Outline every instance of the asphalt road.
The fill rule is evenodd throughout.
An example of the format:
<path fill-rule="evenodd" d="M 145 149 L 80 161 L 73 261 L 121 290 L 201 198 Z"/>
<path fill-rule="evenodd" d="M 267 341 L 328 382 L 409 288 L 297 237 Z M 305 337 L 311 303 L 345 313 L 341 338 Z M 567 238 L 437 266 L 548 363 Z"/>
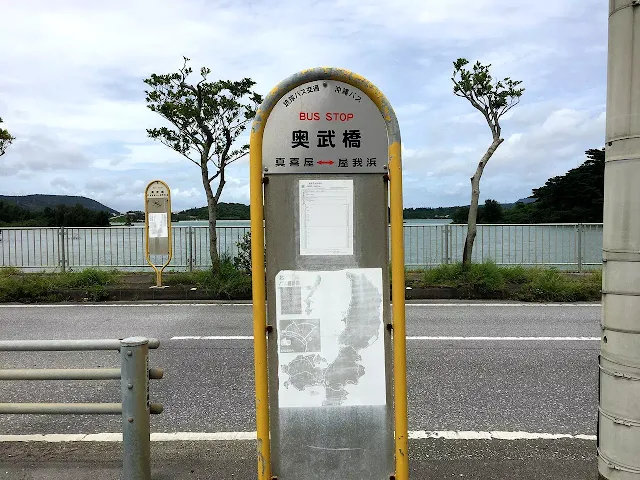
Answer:
<path fill-rule="evenodd" d="M 434 302 L 407 306 L 407 334 L 414 338 L 408 340 L 409 430 L 414 431 L 493 431 L 585 435 L 596 434 L 597 388 L 599 342 L 588 339 L 599 336 L 600 306 L 591 304 L 568 306 L 522 306 L 518 304 Z M 0 306 L 0 339 L 119 338 L 136 334 L 159 338 L 162 346 L 150 354 L 150 365 L 164 368 L 165 378 L 151 382 L 151 400 L 163 403 L 166 411 L 152 418 L 152 432 L 255 432 L 252 341 L 248 339 L 177 339 L 173 337 L 226 336 L 248 336 L 252 334 L 250 305 L 173 304 L 145 305 L 22 307 Z M 595 441 L 575 438 L 546 440 L 455 440 L 427 439 L 410 441 L 413 478 L 565 478 L 595 478 Z M 254 443 L 249 441 L 187 442 L 179 450 L 192 460 L 176 461 L 176 444 L 160 442 L 154 445 L 158 478 L 231 478 L 220 471 L 237 471 L 235 478 L 255 478 Z M 81 472 L 84 461 L 95 470 L 101 458 L 107 478 L 112 478 L 118 463 L 113 456 L 98 454 L 119 449 L 118 444 L 84 444 L 71 450 L 68 444 L 33 444 L 0 442 L 0 478 L 56 478 L 57 461 L 71 461 Z M 2 382 L 0 402 L 22 401 L 119 402 L 118 381 L 60 382 Z M 121 432 L 120 418 L 103 416 L 0 416 L 0 434 L 47 434 Z M 0 368 L 27 367 L 118 367 L 118 352 L 37 353 L 0 353 Z M 557 337 L 553 340 L 524 340 L 518 337 Z M 496 337 L 492 340 L 471 340 L 467 337 Z M 35 476 L 36 469 L 50 469 L 40 477 Z M 562 337 L 581 337 L 587 340 L 567 340 Z M 43 456 L 49 459 L 45 463 L 33 461 Z M 95 462 L 90 460 L 93 449 L 97 449 Z"/>

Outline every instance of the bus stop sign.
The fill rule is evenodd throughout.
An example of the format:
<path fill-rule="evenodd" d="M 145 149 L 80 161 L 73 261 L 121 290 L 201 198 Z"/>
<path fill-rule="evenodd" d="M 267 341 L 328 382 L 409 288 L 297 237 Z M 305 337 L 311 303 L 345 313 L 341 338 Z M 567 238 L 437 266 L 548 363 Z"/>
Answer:
<path fill-rule="evenodd" d="M 324 480 L 328 478 L 386 480 L 407 478 L 405 339 L 400 146 L 397 123 L 390 105 L 373 85 L 355 74 L 339 69 L 314 69 L 288 78 L 265 99 L 256 116 L 251 135 L 251 193 L 253 290 L 259 480 Z M 393 323 L 391 314 L 389 244 L 391 240 L 394 287 Z M 266 282 L 263 272 L 266 254 Z"/>

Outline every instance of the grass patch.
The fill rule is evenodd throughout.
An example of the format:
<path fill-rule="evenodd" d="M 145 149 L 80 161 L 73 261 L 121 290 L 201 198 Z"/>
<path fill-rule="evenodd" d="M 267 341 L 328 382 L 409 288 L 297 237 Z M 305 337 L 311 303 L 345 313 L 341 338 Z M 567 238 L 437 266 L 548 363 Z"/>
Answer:
<path fill-rule="evenodd" d="M 116 270 L 108 271 L 93 269 L 87 269 L 77 272 L 53 273 L 22 273 L 18 269 L 10 267 L 0 269 L 0 302 L 51 302 L 64 300 L 59 291 L 71 289 L 84 289 L 89 300 L 103 300 L 109 296 L 104 286 L 116 283 L 119 274 Z"/>
<path fill-rule="evenodd" d="M 163 282 L 167 285 L 184 285 L 193 286 L 217 298 L 224 299 L 230 299 L 251 298 L 252 280 L 250 275 L 238 269 L 230 258 L 222 258 L 217 271 L 212 269 L 189 272 L 176 272 L 166 276 Z"/>
<path fill-rule="evenodd" d="M 463 288 L 471 290 L 481 295 L 488 295 L 522 301 L 561 301 L 568 302 L 598 300 L 601 295 L 602 271 L 596 271 L 581 275 L 573 275 L 559 271 L 553 268 L 527 268 L 520 266 L 513 266 L 501 267 L 490 261 L 480 264 L 471 264 L 468 268 L 464 268 L 461 263 L 443 265 L 424 271 L 418 285 L 424 287 L 441 286 Z"/>

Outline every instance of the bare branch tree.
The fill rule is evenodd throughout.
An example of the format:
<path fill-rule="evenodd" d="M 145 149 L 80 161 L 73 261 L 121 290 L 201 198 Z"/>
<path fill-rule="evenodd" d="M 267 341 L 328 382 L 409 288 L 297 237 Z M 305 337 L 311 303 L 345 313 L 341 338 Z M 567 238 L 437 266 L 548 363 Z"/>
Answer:
<path fill-rule="evenodd" d="M 143 81 L 152 88 L 145 91 L 147 107 L 171 123 L 174 128 L 161 127 L 147 130 L 149 137 L 159 141 L 182 155 L 200 168 L 202 182 L 206 195 L 209 218 L 210 254 L 213 267 L 217 268 L 219 263 L 216 228 L 218 204 L 226 182 L 225 171 L 230 164 L 245 156 L 249 149 L 248 143 L 234 150 L 234 144 L 254 117 L 262 98 L 259 94 L 251 90 L 255 82 L 247 77 L 239 81 L 221 80 L 210 82 L 207 77 L 212 72 L 204 66 L 200 70 L 200 78 L 194 85 L 186 82 L 193 69 L 187 66 L 190 59 L 183 57 L 184 63 L 177 73 L 153 75 Z M 212 183 L 217 180 L 215 192 Z"/>
<path fill-rule="evenodd" d="M 494 83 L 489 71 L 490 65 L 483 65 L 476 61 L 471 70 L 464 68 L 470 62 L 462 57 L 453 62 L 454 68 L 452 80 L 454 85 L 453 93 L 458 96 L 467 99 L 485 118 L 492 134 L 492 142 L 478 164 L 475 172 L 471 179 L 471 200 L 468 217 L 468 229 L 463 254 L 463 265 L 467 266 L 471 263 L 472 251 L 477 229 L 477 218 L 481 176 L 490 158 L 504 140 L 501 136 L 500 118 L 518 104 L 525 88 L 518 88 L 522 82 L 513 80 L 508 77 Z"/>

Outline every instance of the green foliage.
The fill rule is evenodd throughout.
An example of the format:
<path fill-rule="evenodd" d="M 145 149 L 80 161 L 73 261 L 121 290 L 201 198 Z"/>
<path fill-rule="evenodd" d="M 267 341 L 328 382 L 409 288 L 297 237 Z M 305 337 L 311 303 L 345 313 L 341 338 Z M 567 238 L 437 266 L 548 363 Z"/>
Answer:
<path fill-rule="evenodd" d="M 90 210 L 77 203 L 73 208 L 65 205 L 58 205 L 53 208 L 47 207 L 42 210 L 31 210 L 12 203 L 0 201 L 0 226 L 10 226 L 55 227 L 61 226 L 72 227 L 105 227 L 110 225 L 109 220 L 109 213 L 102 211 Z"/>
<path fill-rule="evenodd" d="M 109 296 L 104 286 L 117 282 L 118 273 L 114 271 L 105 271 L 94 269 L 87 269 L 82 271 L 51 274 L 43 273 L 30 273 L 26 274 L 10 269 L 0 274 L 0 302 L 39 302 L 58 301 L 62 300 L 61 290 L 72 289 L 84 289 L 88 299 L 94 301 L 103 300 Z"/>
<path fill-rule="evenodd" d="M 16 267 L 11 266 L 7 266 L 5 267 L 0 267 L 0 278 L 5 277 L 15 276 L 21 274 L 20 270 Z"/>
<path fill-rule="evenodd" d="M 55 208 L 58 205 L 64 205 L 68 207 L 72 207 L 78 204 L 90 210 L 107 212 L 109 215 L 118 213 L 117 211 L 106 206 L 90 198 L 82 196 L 60 195 L 34 194 L 29 195 L 0 195 L 0 201 L 17 205 L 30 210 L 42 210 L 47 207 Z"/>
<path fill-rule="evenodd" d="M 143 81 L 152 88 L 145 91 L 147 106 L 150 110 L 157 113 L 171 124 L 174 128 L 164 127 L 147 129 L 148 137 L 159 141 L 182 155 L 200 168 L 203 185 L 206 194 L 210 227 L 213 233 L 210 239 L 209 249 L 212 265 L 216 266 L 219 262 L 214 228 L 217 218 L 217 206 L 225 184 L 225 170 L 228 165 L 246 155 L 250 146 L 246 144 L 234 149 L 235 142 L 255 116 L 258 106 L 262 101 L 262 97 L 251 89 L 255 83 L 251 78 L 244 78 L 238 81 L 227 80 L 207 81 L 211 70 L 205 67 L 200 68 L 200 80 L 194 84 L 186 83 L 193 70 L 187 66 L 190 59 L 183 57 L 184 63 L 179 72 L 159 75 L 153 74 Z M 214 194 L 211 183 L 217 179 L 217 187 Z"/>
<path fill-rule="evenodd" d="M 486 199 L 484 207 L 482 210 L 482 215 L 483 223 L 498 223 L 502 222 L 503 218 L 503 211 L 502 207 L 498 201 L 490 199 Z"/>
<path fill-rule="evenodd" d="M 248 144 L 231 152 L 232 142 L 246 129 L 248 121 L 255 116 L 257 106 L 262 102 L 262 96 L 250 90 L 256 82 L 247 77 L 239 81 L 219 80 L 214 82 L 206 81 L 211 70 L 205 67 L 200 68 L 201 79 L 194 85 L 187 84 L 187 79 L 193 70 L 187 66 L 190 59 L 184 57 L 184 65 L 177 73 L 159 75 L 154 73 L 144 81 L 152 90 L 145 90 L 147 105 L 150 110 L 159 114 L 173 125 L 175 129 L 164 127 L 147 130 L 149 136 L 160 141 L 182 155 L 197 163 L 211 161 L 219 170 L 232 161 L 245 155 L 248 150 Z M 248 96 L 248 102 L 242 102 L 244 96 Z"/>
<path fill-rule="evenodd" d="M 416 208 L 405 208 L 403 214 L 403 218 L 408 219 L 424 219 L 447 218 L 451 217 L 454 213 L 459 207 L 439 207 L 433 208 L 421 207 Z"/>
<path fill-rule="evenodd" d="M 250 220 L 250 206 L 238 203 L 230 203 L 220 202 L 218 205 L 218 213 L 217 218 L 221 220 Z M 176 218 L 181 221 L 190 220 L 204 220 L 208 219 L 208 207 L 204 207 L 187 209 L 176 214 Z"/>
<path fill-rule="evenodd" d="M 464 67 L 470 62 L 464 58 L 459 58 L 453 63 L 454 69 L 452 80 L 454 84 L 453 93 L 457 96 L 465 98 L 478 110 L 483 114 L 495 139 L 500 137 L 501 130 L 499 119 L 518 103 L 525 90 L 524 88 L 518 88 L 522 81 L 516 81 L 508 77 L 494 82 L 489 70 L 492 64 L 482 65 L 478 60 L 470 70 Z"/>
<path fill-rule="evenodd" d="M 252 271 L 251 254 L 251 232 L 249 231 L 244 234 L 241 241 L 237 242 L 238 250 L 238 255 L 233 258 L 233 264 L 237 269 L 250 275 Z"/>
<path fill-rule="evenodd" d="M 4 155 L 9 147 L 15 139 L 6 129 L 0 128 L 0 156 Z M 0 124 L 4 122 L 1 117 L 0 119 Z"/>
<path fill-rule="evenodd" d="M 525 284 L 518 291 L 514 293 L 514 299 L 525 301 L 554 301 L 571 302 L 592 300 L 600 296 L 601 288 L 601 272 L 594 272 L 589 274 L 583 278 L 577 278 L 564 275 L 553 269 L 544 270 L 539 268 L 531 269 L 529 281 Z"/>
<path fill-rule="evenodd" d="M 564 175 L 550 178 L 543 186 L 533 190 L 533 195 L 537 200 L 532 206 L 534 222 L 603 222 L 604 185 L 605 153 L 604 149 L 590 149 L 586 151 L 587 160 L 580 166 L 570 170 Z"/>
<path fill-rule="evenodd" d="M 477 222 L 481 224 L 502 223 L 504 220 L 504 211 L 502 205 L 494 199 L 486 199 L 484 206 L 479 206 L 477 214 Z M 468 220 L 469 206 L 462 207 L 457 207 L 452 216 L 453 223 L 458 224 L 466 224 Z"/>
<path fill-rule="evenodd" d="M 490 261 L 481 264 L 472 264 L 467 267 L 460 263 L 442 265 L 425 271 L 422 280 L 422 286 L 443 286 L 468 288 L 480 294 L 491 294 L 505 298 L 524 301 L 564 301 L 569 302 L 594 300 L 599 298 L 601 290 L 602 279 L 600 270 L 582 275 L 563 273 L 555 269 L 533 268 L 525 268 L 521 266 L 507 266 L 501 267 Z"/>
<path fill-rule="evenodd" d="M 250 275 L 237 269 L 231 258 L 225 257 L 220 260 L 218 268 L 191 272 L 182 272 L 174 273 L 164 279 L 167 285 L 193 285 L 217 298 L 224 299 L 243 299 L 251 297 L 251 291 L 252 283 Z"/>
<path fill-rule="evenodd" d="M 536 202 L 528 203 L 518 202 L 510 208 L 504 208 L 493 200 L 486 200 L 484 207 L 478 208 L 478 223 L 534 224 L 539 223 L 601 223 L 603 219 L 604 185 L 605 149 L 586 149 L 587 159 L 579 167 L 569 170 L 566 174 L 553 177 L 546 181 L 545 185 L 532 190 Z M 452 216 L 454 223 L 463 224 L 467 222 L 469 206 L 457 208 Z"/>

